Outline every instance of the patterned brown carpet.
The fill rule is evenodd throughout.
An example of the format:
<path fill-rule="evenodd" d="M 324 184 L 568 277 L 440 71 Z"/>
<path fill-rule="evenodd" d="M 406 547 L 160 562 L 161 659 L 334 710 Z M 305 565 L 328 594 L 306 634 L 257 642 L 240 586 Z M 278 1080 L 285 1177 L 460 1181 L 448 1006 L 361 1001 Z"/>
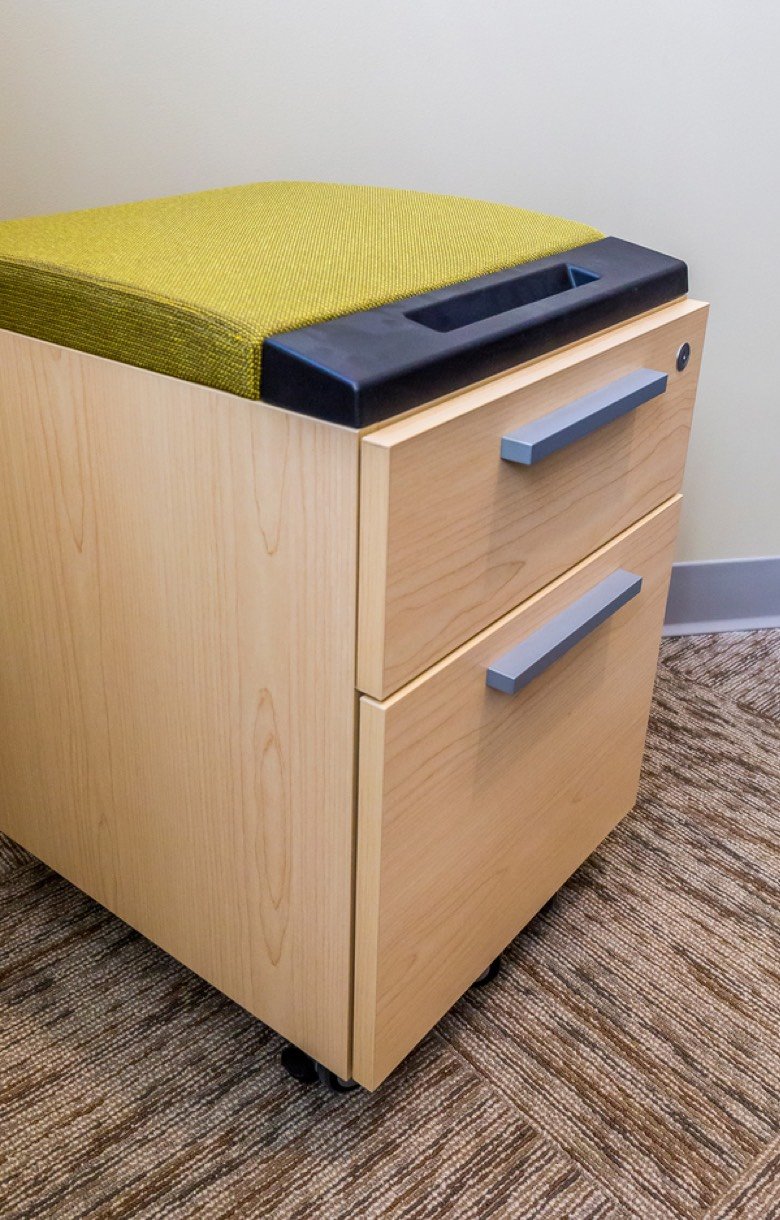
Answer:
<path fill-rule="evenodd" d="M 687 1218 L 767 1220 L 780 1215 L 780 812 L 780 632 L 670 640 L 664 644 L 639 807 L 507 951 L 505 972 L 491 987 L 469 993 L 377 1094 L 341 1097 L 297 1084 L 280 1073 L 276 1036 L 24 853 L 0 838 L 0 1217 L 272 1217 L 280 1220 L 359 1217 Z"/>

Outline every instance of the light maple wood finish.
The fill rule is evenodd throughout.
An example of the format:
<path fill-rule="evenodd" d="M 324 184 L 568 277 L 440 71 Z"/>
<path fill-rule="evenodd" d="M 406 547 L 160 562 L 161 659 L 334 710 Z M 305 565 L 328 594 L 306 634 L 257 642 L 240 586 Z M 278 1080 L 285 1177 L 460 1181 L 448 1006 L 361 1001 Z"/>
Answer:
<path fill-rule="evenodd" d="M 373 1089 L 467 988 L 632 806 L 636 795 L 679 510 L 679 495 L 382 704 L 362 698 L 357 877 L 355 1039 L 354 1076 Z M 515 696 L 508 696 L 485 687 L 486 666 L 621 566 L 643 576 L 642 592 Z"/>
<path fill-rule="evenodd" d="M 350 1074 L 358 439 L 353 431 L 3 331 L 0 354 L 0 828 L 210 982 L 344 1077 Z"/>
<path fill-rule="evenodd" d="M 680 489 L 708 307 L 682 300 L 456 396 L 362 438 L 358 684 L 361 691 L 382 699 Z M 523 468 L 500 460 L 501 435 L 641 366 L 668 372 L 669 384 L 665 394 L 532 467 Z M 676 350 L 685 340 L 692 344 L 692 359 L 684 373 L 675 371 Z"/>

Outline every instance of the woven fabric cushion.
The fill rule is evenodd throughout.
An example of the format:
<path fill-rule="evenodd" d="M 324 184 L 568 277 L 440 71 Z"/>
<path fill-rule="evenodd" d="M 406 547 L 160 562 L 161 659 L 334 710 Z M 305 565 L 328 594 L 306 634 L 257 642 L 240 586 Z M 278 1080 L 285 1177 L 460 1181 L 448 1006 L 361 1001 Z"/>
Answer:
<path fill-rule="evenodd" d="M 297 182 L 269 182 L 123 205 L 0 223 L 0 326 L 47 340 L 253 398 L 261 397 L 261 343 L 270 335 L 389 302 L 595 241 L 603 235 L 589 226 L 508 206 L 454 197 L 390 189 Z"/>

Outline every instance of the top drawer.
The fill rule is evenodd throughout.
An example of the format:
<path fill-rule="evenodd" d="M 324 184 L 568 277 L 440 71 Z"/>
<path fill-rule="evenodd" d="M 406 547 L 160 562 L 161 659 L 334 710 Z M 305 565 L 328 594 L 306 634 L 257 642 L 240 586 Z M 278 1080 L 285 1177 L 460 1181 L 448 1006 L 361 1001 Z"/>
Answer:
<path fill-rule="evenodd" d="M 382 699 L 680 490 L 708 307 L 686 299 L 455 396 L 368 435 L 361 442 L 361 494 L 358 689 Z M 577 410 L 584 422 L 559 438 L 560 447 L 527 466 L 501 458 L 502 437 L 587 395 L 604 390 Z M 669 377 L 665 389 L 637 406 L 616 381 L 640 370 L 652 370 Z M 687 367 L 677 371 L 677 352 L 685 342 L 692 349 Z M 605 423 L 612 411 L 607 404 L 623 396 L 622 415 Z"/>

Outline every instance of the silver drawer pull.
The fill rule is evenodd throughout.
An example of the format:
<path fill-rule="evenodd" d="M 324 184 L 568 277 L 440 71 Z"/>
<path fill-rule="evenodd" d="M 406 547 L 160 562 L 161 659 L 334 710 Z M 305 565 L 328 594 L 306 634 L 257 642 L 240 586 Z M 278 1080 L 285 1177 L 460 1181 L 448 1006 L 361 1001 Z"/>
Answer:
<path fill-rule="evenodd" d="M 493 663 L 487 670 L 486 684 L 495 690 L 512 695 L 527 685 L 581 640 L 641 591 L 642 577 L 619 568 L 555 617 Z"/>
<path fill-rule="evenodd" d="M 668 374 L 650 369 L 639 369 L 569 403 L 503 436 L 500 451 L 503 460 L 524 465 L 530 465 L 626 414 L 647 401 L 664 393 L 667 386 Z"/>

